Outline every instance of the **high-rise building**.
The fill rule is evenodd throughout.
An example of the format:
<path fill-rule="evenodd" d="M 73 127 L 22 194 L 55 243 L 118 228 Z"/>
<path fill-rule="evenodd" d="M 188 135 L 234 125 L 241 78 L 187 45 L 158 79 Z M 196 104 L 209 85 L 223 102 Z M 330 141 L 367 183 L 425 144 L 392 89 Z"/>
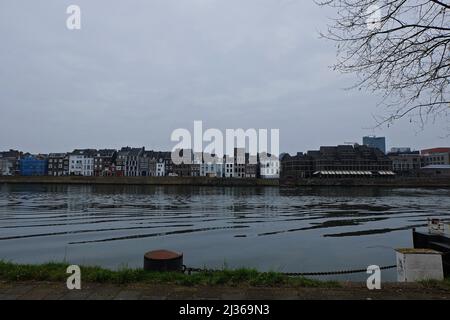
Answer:
<path fill-rule="evenodd" d="M 379 149 L 380 150 L 384 153 L 386 153 L 386 141 L 385 137 L 368 136 L 364 136 L 366 137 L 363 137 L 363 145 L 370 147 Z"/>

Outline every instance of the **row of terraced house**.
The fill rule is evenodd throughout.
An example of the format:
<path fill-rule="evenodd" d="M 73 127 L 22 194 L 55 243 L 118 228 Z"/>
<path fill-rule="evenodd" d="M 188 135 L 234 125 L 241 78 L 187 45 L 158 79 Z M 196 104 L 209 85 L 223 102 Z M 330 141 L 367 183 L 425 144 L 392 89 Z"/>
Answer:
<path fill-rule="evenodd" d="M 256 162 L 242 149 L 236 149 L 234 158 L 230 160 L 226 157 L 220 158 L 208 156 L 208 161 L 203 160 L 203 154 L 198 161 L 190 151 L 191 159 L 187 163 L 175 164 L 172 160 L 172 152 L 166 152 L 147 150 L 143 148 L 124 147 L 119 150 L 111 149 L 77 149 L 67 153 L 55 153 L 34 155 L 14 150 L 0 152 L 0 175 L 7 176 L 12 175 L 35 176 L 114 176 L 118 177 L 157 176 L 201 176 L 231 178 L 279 178 L 280 165 L 277 157 L 268 155 L 263 158 L 257 157 Z"/>

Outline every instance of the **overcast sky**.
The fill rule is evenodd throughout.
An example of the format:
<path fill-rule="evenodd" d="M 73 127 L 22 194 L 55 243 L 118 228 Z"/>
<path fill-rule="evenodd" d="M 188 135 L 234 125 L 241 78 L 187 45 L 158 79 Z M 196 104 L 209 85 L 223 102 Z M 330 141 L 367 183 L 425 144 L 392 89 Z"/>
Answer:
<path fill-rule="evenodd" d="M 369 129 L 375 125 L 372 115 L 385 112 L 376 103 L 380 100 L 371 92 L 343 90 L 356 80 L 350 76 L 343 76 L 329 68 L 335 60 L 334 44 L 319 38 L 333 12 L 317 6 L 312 0 L 54 0 L 0 0 L 0 150 L 12 148 L 33 152 L 61 152 L 83 147 L 100 147 L 143 146 L 149 149 L 170 149 L 176 144 L 170 141 L 171 132 L 177 128 L 193 129 L 193 120 L 202 120 L 205 128 L 280 128 L 281 151 L 294 152 L 347 142 L 360 142 L 363 135 L 386 135 L 388 146 L 409 146 L 416 148 L 450 145 L 449 138 L 442 138 L 447 132 L 445 123 L 430 124 L 422 131 L 408 119 L 396 123 L 391 128 Z M 66 28 L 66 8 L 71 4 L 80 5 L 82 30 L 72 32 Z"/>

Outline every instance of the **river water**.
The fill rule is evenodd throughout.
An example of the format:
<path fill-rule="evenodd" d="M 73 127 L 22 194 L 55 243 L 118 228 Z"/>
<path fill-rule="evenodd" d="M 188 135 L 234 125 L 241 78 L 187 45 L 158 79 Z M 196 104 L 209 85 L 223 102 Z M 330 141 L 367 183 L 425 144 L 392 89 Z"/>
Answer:
<path fill-rule="evenodd" d="M 66 261 L 74 264 L 97 265 L 115 269 L 122 267 L 141 267 L 145 251 L 163 248 L 183 252 L 185 265 L 196 267 L 221 268 L 252 267 L 262 271 L 309 272 L 364 268 L 373 264 L 381 266 L 395 264 L 395 248 L 412 246 L 412 227 L 425 227 L 427 217 L 450 217 L 450 189 L 425 189 L 326 187 L 287 189 L 271 187 L 122 186 L 64 185 L 4 185 L 0 186 L 0 259 L 22 263 L 40 263 L 52 261 Z M 367 274 L 321 277 L 331 279 L 364 280 Z M 396 269 L 382 272 L 383 280 L 396 280 Z"/>

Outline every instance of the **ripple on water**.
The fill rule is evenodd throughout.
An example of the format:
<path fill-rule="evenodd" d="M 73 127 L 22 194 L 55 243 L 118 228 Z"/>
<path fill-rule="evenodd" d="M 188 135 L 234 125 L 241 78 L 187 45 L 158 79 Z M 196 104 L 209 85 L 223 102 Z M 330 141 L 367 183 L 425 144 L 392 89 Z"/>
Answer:
<path fill-rule="evenodd" d="M 19 260 L 25 255 L 30 262 L 68 259 L 106 266 L 116 266 L 123 263 L 140 266 L 142 251 L 153 248 L 170 247 L 188 252 L 189 262 L 195 265 L 222 265 L 225 260 L 236 266 L 249 266 L 261 269 L 283 268 L 287 271 L 309 271 L 314 268 L 326 269 L 337 267 L 361 266 L 373 262 L 370 257 L 380 259 L 380 264 L 392 264 L 393 255 L 386 248 L 409 245 L 411 241 L 408 229 L 424 226 L 429 216 L 450 217 L 450 190 L 438 189 L 314 188 L 284 190 L 275 188 L 242 188 L 123 186 L 90 186 L 2 185 L 0 191 L 0 259 Z"/>

